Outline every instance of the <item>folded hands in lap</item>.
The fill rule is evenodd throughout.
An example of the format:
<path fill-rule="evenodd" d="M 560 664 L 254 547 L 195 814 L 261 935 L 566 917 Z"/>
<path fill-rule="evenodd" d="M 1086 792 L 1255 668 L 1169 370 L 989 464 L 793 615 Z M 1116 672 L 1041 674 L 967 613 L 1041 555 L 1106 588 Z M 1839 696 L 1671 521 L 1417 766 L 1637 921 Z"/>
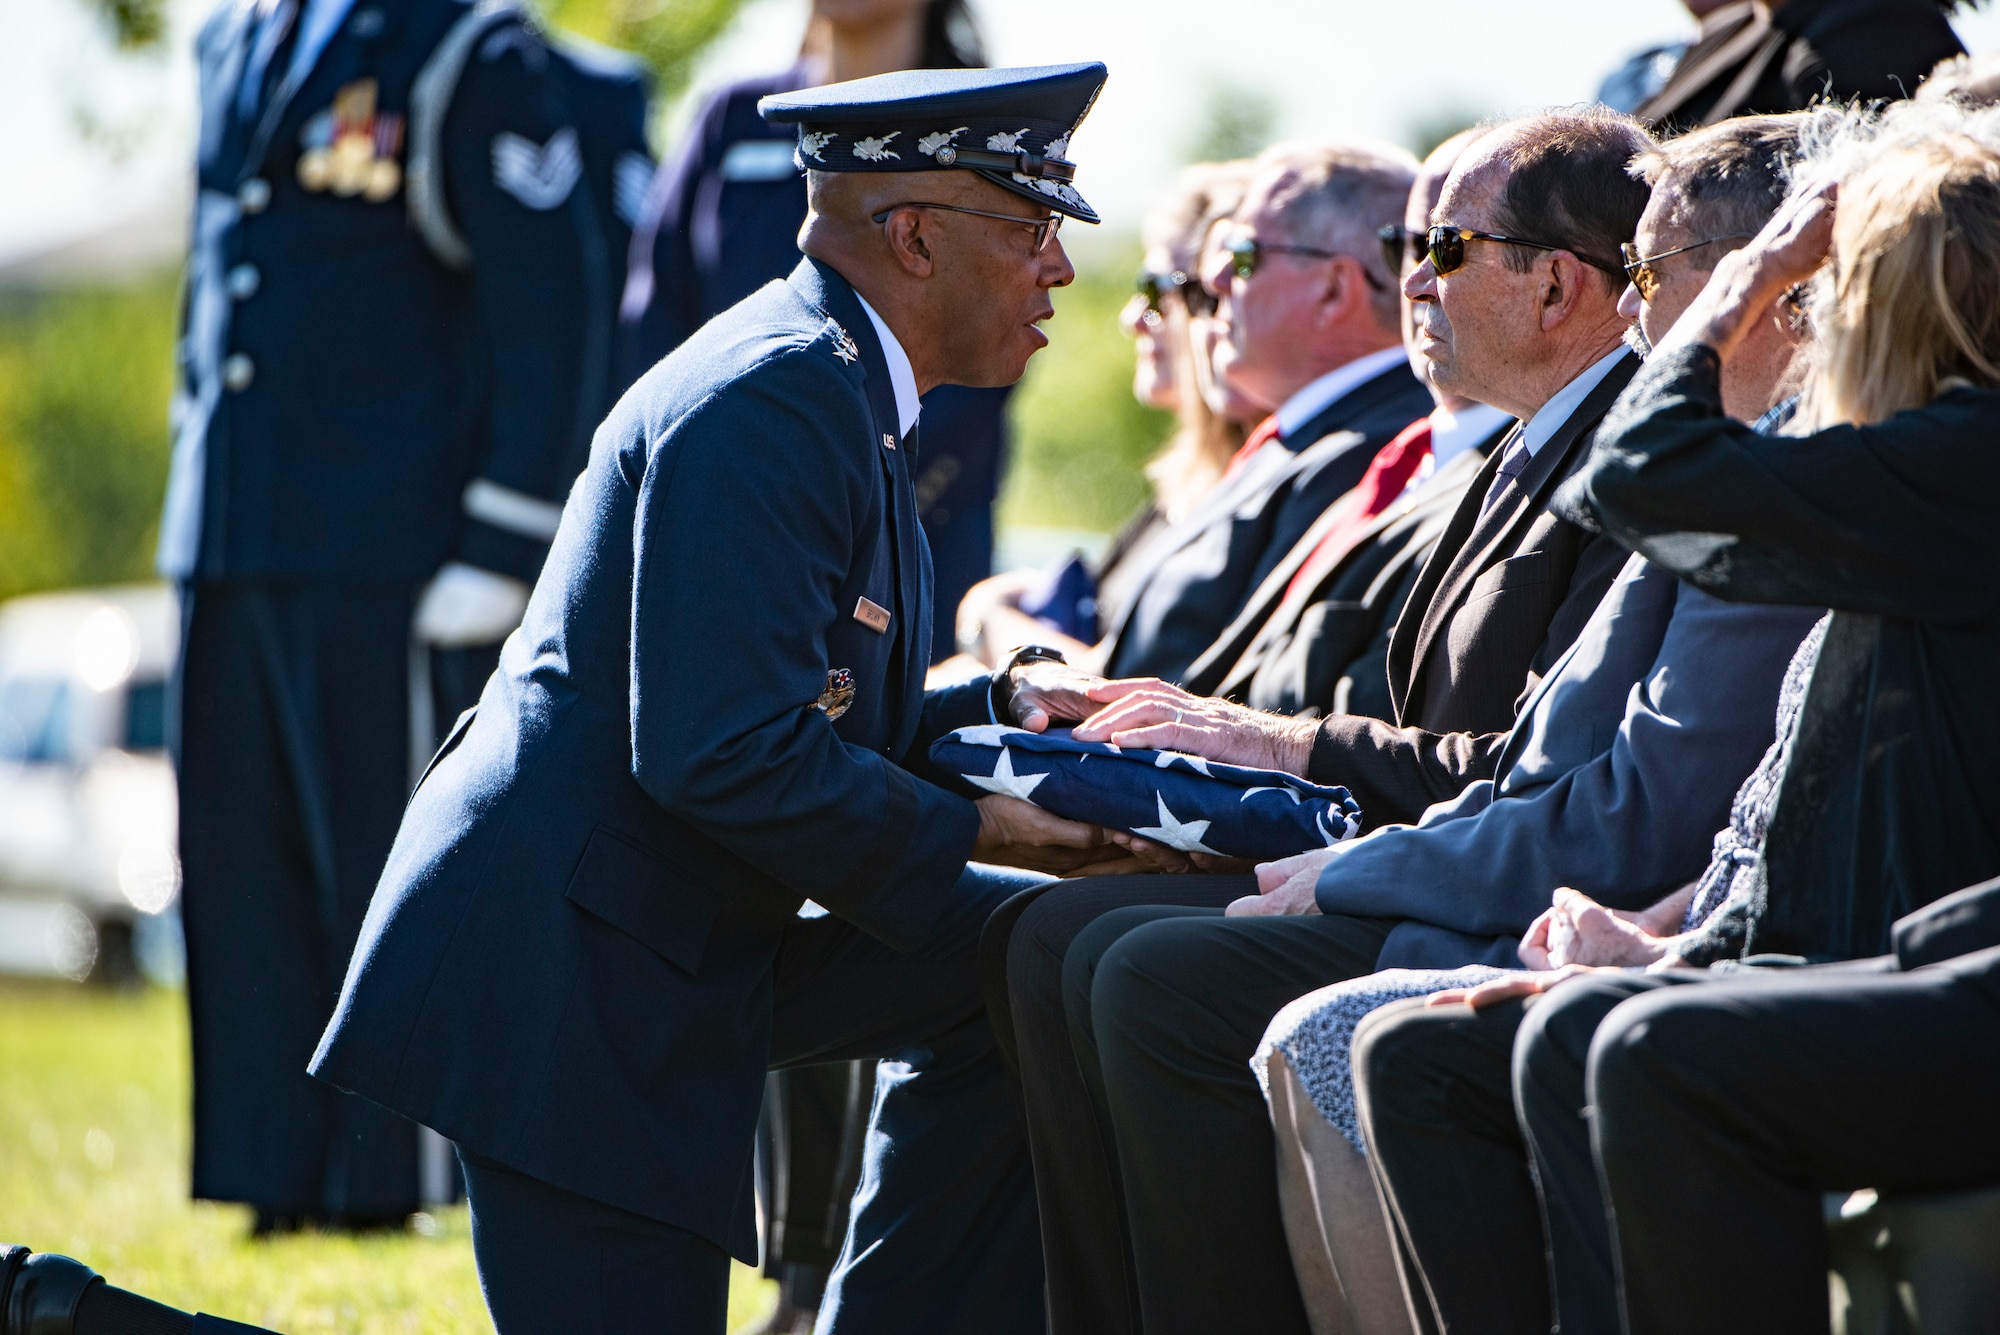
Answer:
<path fill-rule="evenodd" d="M 1675 939 L 1667 934 L 1687 902 L 1691 885 L 1641 912 L 1609 909 L 1578 891 L 1566 887 L 1555 890 L 1550 908 L 1535 919 L 1516 951 L 1527 970 L 1502 977 L 1476 987 L 1450 989 L 1430 995 L 1427 1005 L 1469 1004 L 1476 1009 L 1510 999 L 1545 992 L 1579 975 L 1643 968 L 1655 971 L 1682 966 L 1674 951 Z"/>

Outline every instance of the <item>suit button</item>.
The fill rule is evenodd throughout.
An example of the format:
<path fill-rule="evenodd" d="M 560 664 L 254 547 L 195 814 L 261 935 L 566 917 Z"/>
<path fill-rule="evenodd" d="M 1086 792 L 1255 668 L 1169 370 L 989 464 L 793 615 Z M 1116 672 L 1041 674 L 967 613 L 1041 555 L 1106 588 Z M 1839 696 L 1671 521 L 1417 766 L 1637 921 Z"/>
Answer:
<path fill-rule="evenodd" d="M 242 211 L 247 214 L 258 214 L 267 207 L 271 199 L 272 189 L 268 181 L 261 178 L 252 178 L 241 185 L 237 193 L 237 201 Z"/>
<path fill-rule="evenodd" d="M 232 392 L 241 392 L 251 384 L 255 377 L 255 365 L 250 357 L 241 353 L 231 355 L 224 360 L 221 367 L 222 380 L 225 387 Z"/>
<path fill-rule="evenodd" d="M 235 266 L 228 271 L 225 280 L 225 286 L 229 296 L 238 301 L 245 300 L 254 295 L 259 287 L 261 279 L 260 271 L 253 264 L 243 263 Z"/>

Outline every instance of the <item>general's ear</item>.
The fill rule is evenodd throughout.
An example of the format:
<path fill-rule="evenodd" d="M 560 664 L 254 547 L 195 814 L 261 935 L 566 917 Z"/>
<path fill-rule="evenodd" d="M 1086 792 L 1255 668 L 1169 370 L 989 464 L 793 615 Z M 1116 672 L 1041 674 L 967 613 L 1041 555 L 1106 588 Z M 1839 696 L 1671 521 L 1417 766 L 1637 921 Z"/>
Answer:
<path fill-rule="evenodd" d="M 912 277 L 928 278 L 934 270 L 936 262 L 927 228 L 925 210 L 912 208 L 894 210 L 883 224 L 883 231 L 889 251 L 901 268 Z"/>

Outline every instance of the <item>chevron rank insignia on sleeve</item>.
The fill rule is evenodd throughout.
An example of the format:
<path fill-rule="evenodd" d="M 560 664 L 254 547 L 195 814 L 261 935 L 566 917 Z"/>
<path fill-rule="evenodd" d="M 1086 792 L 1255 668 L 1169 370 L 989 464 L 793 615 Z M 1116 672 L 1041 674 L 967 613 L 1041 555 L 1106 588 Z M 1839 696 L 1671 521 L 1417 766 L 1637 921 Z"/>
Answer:
<path fill-rule="evenodd" d="M 545 145 L 537 145 L 531 140 L 504 130 L 492 142 L 492 159 L 495 184 L 533 211 L 549 211 L 564 203 L 580 176 L 582 164 L 576 131 L 566 126 L 554 133 Z"/>

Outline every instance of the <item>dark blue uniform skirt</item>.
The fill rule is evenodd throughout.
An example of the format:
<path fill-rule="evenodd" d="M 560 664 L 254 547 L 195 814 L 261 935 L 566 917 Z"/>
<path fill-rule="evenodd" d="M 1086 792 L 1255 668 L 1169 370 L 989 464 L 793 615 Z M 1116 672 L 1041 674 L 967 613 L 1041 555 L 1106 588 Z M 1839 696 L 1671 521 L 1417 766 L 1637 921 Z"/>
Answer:
<path fill-rule="evenodd" d="M 396 1218 L 418 1208 L 416 1128 L 395 1114 L 310 1077 L 305 1069 L 334 1004 L 367 905 L 397 829 L 409 784 L 408 641 L 414 591 L 400 584 L 227 581 L 182 586 L 183 649 L 177 684 L 176 752 L 194 1074 L 193 1194 L 198 1198 L 248 1202 L 266 1213 L 356 1221 Z"/>

